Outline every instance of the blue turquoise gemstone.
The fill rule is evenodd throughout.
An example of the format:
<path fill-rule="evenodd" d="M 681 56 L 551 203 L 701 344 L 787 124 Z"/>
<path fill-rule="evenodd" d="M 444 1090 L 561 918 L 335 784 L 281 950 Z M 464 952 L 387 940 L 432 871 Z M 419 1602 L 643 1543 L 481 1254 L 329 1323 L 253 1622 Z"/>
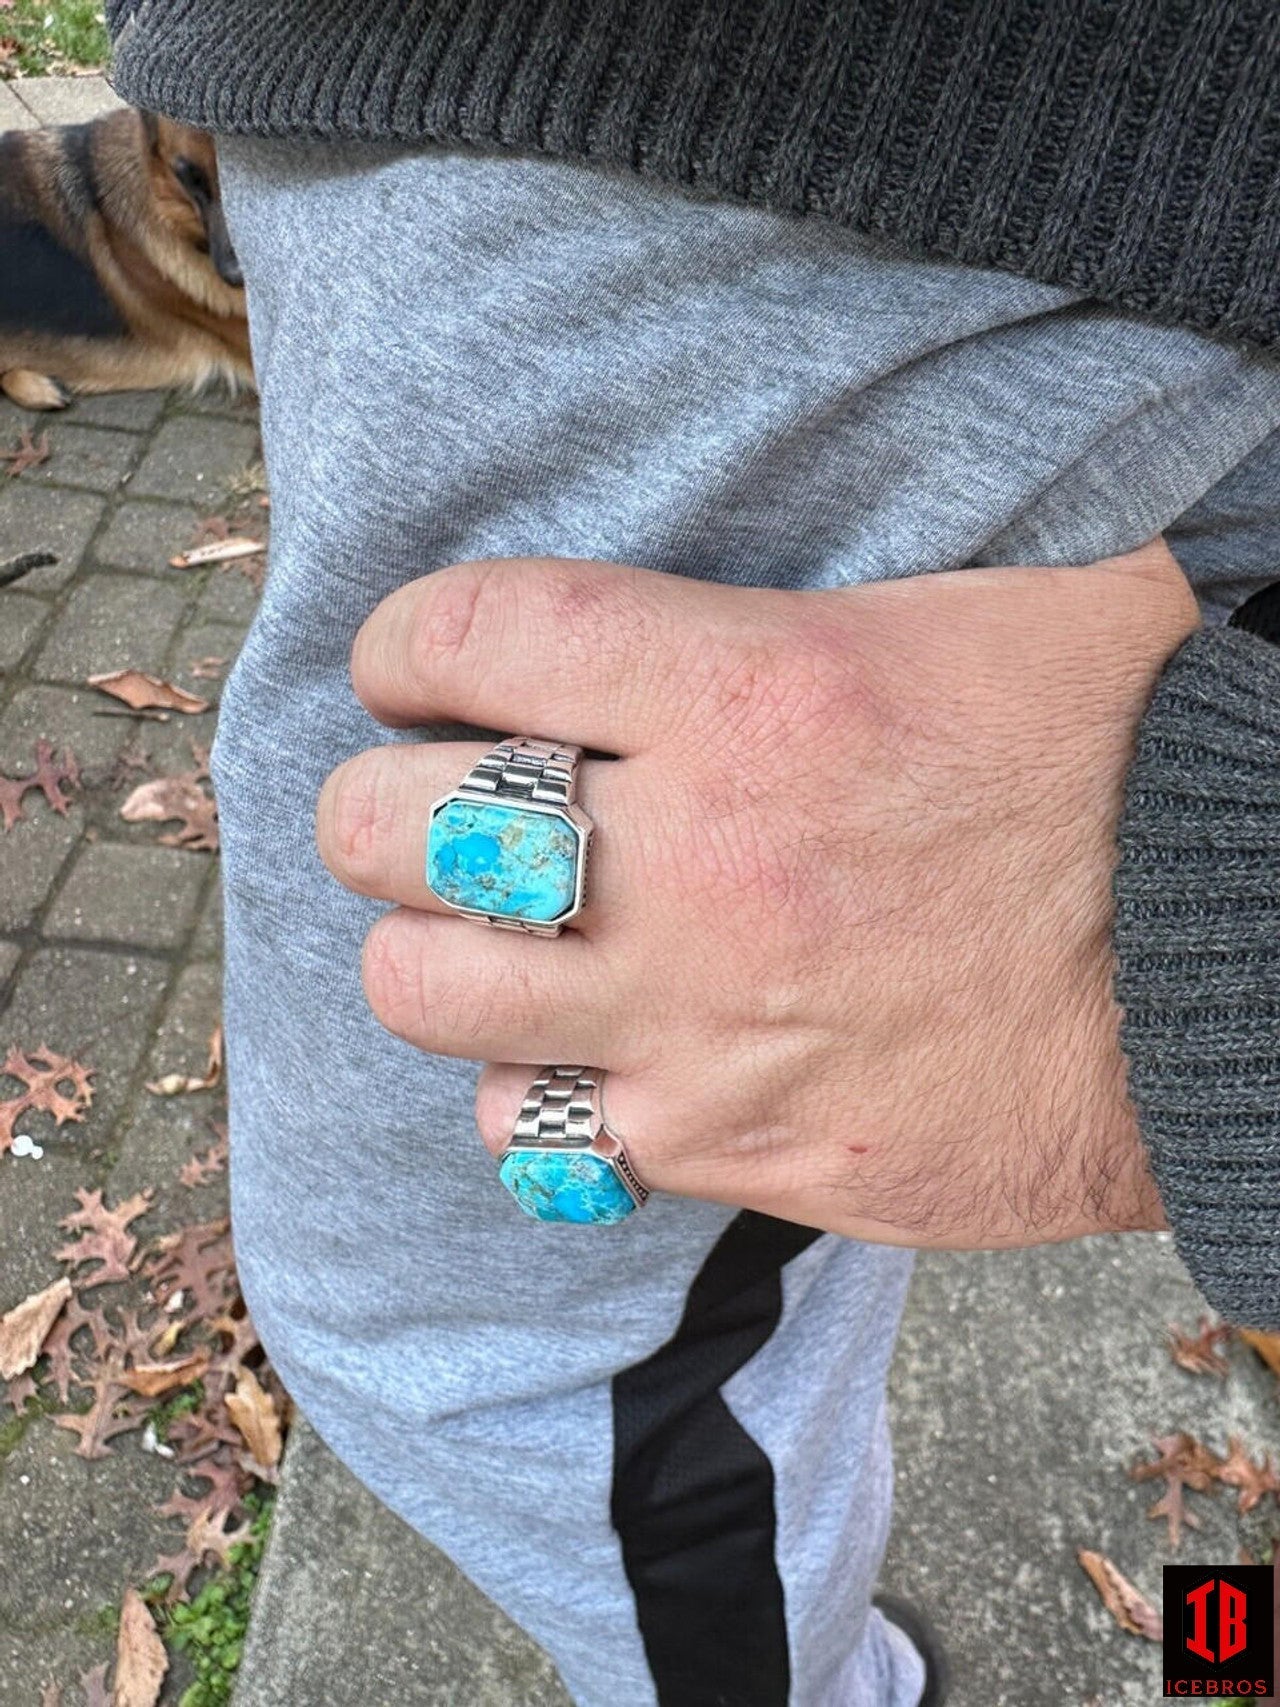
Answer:
<path fill-rule="evenodd" d="M 550 1222 L 612 1224 L 622 1221 L 637 1205 L 609 1163 L 587 1152 L 578 1153 L 519 1149 L 505 1152 L 500 1165 L 500 1177 L 522 1208 L 535 1218 Z"/>
<path fill-rule="evenodd" d="M 431 819 L 427 849 L 427 883 L 436 894 L 453 906 L 505 917 L 550 923 L 569 911 L 575 898 L 580 839 L 574 827 L 556 816 L 514 805 L 456 800 L 448 801 Z"/>

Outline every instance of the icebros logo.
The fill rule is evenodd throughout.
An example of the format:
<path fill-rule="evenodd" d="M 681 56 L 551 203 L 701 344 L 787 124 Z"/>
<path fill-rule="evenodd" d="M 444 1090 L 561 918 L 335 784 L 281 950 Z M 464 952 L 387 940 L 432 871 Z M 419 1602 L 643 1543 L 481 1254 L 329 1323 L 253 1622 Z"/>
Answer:
<path fill-rule="evenodd" d="M 1275 1612 L 1273 1566 L 1165 1566 L 1164 1571 L 1164 1693 L 1165 1697 L 1262 1698 L 1274 1693 Z"/>

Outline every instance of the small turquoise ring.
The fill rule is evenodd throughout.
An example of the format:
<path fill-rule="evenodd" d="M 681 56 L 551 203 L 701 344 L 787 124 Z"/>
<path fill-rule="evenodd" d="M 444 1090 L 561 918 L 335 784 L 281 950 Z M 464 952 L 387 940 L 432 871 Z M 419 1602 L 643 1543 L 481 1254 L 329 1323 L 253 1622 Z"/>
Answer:
<path fill-rule="evenodd" d="M 499 1163 L 500 1178 L 524 1211 L 540 1221 L 583 1224 L 617 1224 L 644 1205 L 650 1194 L 636 1174 L 622 1142 L 605 1124 L 601 1101 L 604 1072 L 576 1066 L 548 1066 L 532 1082 Z"/>
<path fill-rule="evenodd" d="M 428 823 L 425 882 L 433 894 L 461 915 L 491 925 L 554 937 L 583 907 L 587 859 L 595 824 L 575 802 L 577 770 L 583 751 L 579 746 L 514 735 L 493 747 L 454 790 L 431 803 Z"/>

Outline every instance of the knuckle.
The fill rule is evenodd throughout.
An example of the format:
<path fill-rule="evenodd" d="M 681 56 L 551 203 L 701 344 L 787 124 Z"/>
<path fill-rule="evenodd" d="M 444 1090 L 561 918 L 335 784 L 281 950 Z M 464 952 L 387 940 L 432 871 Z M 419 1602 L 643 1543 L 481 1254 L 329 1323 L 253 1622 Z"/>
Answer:
<path fill-rule="evenodd" d="M 512 581 L 501 561 L 455 564 L 426 577 L 425 594 L 412 618 L 408 642 L 409 670 L 414 680 L 429 679 L 441 664 L 456 663 L 467 656 L 483 655 L 497 642 Z"/>
<path fill-rule="evenodd" d="M 387 760 L 379 754 L 369 753 L 346 762 L 331 775 L 325 786 L 321 814 L 321 851 L 330 867 L 340 874 L 361 877 L 377 866 L 379 854 L 385 850 L 396 823 L 395 794 L 390 784 Z"/>

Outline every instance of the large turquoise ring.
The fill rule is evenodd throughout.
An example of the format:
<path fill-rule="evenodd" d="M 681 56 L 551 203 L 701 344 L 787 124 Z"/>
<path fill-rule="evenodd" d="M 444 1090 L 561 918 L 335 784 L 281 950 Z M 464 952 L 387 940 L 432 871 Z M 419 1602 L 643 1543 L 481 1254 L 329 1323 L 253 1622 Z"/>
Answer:
<path fill-rule="evenodd" d="M 576 1066 L 552 1066 L 544 1068 L 529 1088 L 499 1166 L 500 1178 L 525 1212 L 541 1221 L 586 1224 L 617 1224 L 645 1203 L 650 1193 L 637 1176 L 622 1142 L 605 1124 L 600 1100 L 604 1072 Z"/>
<path fill-rule="evenodd" d="M 488 924 L 554 937 L 583 906 L 587 860 L 594 824 L 575 802 L 577 767 L 582 754 L 581 747 L 514 735 L 492 748 L 472 769 L 457 788 L 433 802 L 429 810 L 425 880 L 432 893 L 458 913 Z"/>

